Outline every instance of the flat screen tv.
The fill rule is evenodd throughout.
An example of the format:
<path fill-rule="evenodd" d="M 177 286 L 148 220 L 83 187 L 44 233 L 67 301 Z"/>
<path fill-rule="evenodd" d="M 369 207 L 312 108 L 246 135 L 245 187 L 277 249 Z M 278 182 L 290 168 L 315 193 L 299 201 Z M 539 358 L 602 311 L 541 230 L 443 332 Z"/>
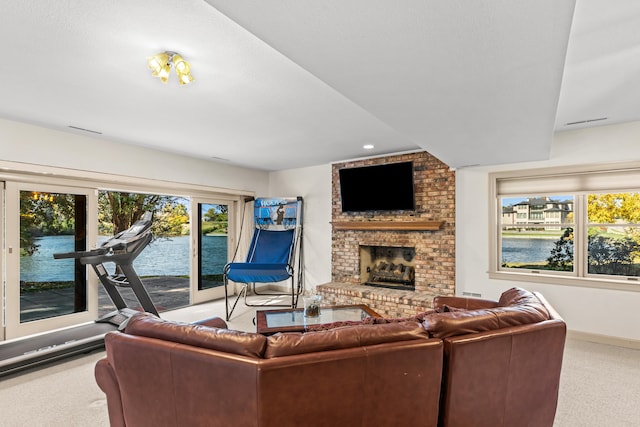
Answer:
<path fill-rule="evenodd" d="M 415 210 L 413 170 L 413 162 L 408 162 L 394 163 L 370 166 L 349 168 L 343 168 L 339 170 L 341 205 L 343 212 L 392 211 L 397 210 Z"/>

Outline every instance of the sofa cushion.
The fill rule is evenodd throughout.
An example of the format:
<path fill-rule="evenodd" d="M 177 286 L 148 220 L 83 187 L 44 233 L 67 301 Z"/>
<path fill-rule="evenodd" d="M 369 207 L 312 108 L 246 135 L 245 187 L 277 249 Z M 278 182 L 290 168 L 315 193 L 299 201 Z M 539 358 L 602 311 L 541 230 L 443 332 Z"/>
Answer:
<path fill-rule="evenodd" d="M 307 332 L 312 331 L 318 331 L 332 329 L 339 327 L 360 325 L 367 324 L 374 324 L 375 322 L 373 317 L 368 317 L 361 320 L 356 320 L 336 321 L 331 323 L 307 325 L 305 329 Z"/>
<path fill-rule="evenodd" d="M 459 310 L 436 313 L 426 316 L 422 324 L 432 337 L 441 338 L 488 331 L 513 326 L 535 323 L 550 319 L 548 312 L 542 303 L 533 293 L 519 288 L 512 288 L 502 294 L 497 307 L 477 310 Z"/>
<path fill-rule="evenodd" d="M 306 331 L 316 331 L 332 329 L 344 326 L 352 326 L 366 324 L 381 324 L 392 323 L 415 322 L 421 323 L 426 315 L 430 314 L 436 311 L 436 310 L 431 309 L 412 316 L 406 317 L 389 318 L 377 317 L 368 317 L 362 320 L 348 321 L 338 321 L 326 324 L 310 325 L 306 327 Z"/>
<path fill-rule="evenodd" d="M 259 358 L 263 356 L 266 343 L 266 338 L 260 334 L 237 331 L 200 325 L 177 322 L 165 320 L 147 313 L 136 314 L 130 318 L 125 329 L 126 334 L 148 337 L 215 350 L 240 355 Z"/>
<path fill-rule="evenodd" d="M 492 309 L 480 309 L 478 310 L 464 310 L 436 313 L 426 316 L 422 323 L 424 327 L 432 337 L 443 338 L 454 336 L 488 331 L 500 328 L 499 320 Z"/>
<path fill-rule="evenodd" d="M 526 305 L 536 309 L 545 315 L 549 316 L 548 310 L 544 306 L 535 294 L 527 290 L 515 287 L 517 288 L 512 288 L 504 292 L 501 296 L 498 302 L 498 307 L 517 306 L 521 306 Z"/>
<path fill-rule="evenodd" d="M 424 317 L 435 312 L 437 310 L 429 309 L 431 310 L 424 311 L 409 317 L 391 318 L 385 318 L 379 317 L 373 318 L 373 323 L 380 324 L 390 323 L 413 322 L 417 322 L 421 323 L 423 321 Z"/>
<path fill-rule="evenodd" d="M 265 358 L 270 358 L 298 354 L 335 350 L 393 342 L 428 338 L 428 334 L 418 322 L 403 322 L 372 325 L 360 325 L 339 327 L 334 329 L 302 333 L 277 333 L 267 338 L 267 346 L 265 352 Z"/>
<path fill-rule="evenodd" d="M 464 311 L 467 309 L 456 307 L 454 307 L 447 304 L 443 304 L 433 311 L 440 312 L 449 312 L 460 311 Z"/>

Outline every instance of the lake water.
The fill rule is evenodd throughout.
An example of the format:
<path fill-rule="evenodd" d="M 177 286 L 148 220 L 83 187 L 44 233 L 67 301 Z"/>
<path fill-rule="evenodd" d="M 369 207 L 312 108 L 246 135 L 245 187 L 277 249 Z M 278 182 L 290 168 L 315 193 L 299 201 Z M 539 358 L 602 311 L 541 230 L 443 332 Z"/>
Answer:
<path fill-rule="evenodd" d="M 73 259 L 54 260 L 53 253 L 73 252 L 73 236 L 51 236 L 38 239 L 39 250 L 32 256 L 21 257 L 20 264 L 20 280 L 32 282 L 51 281 L 68 281 L 73 280 Z M 134 262 L 134 267 L 139 276 L 190 276 L 189 244 L 190 236 L 181 236 L 168 239 L 159 239 L 152 242 L 139 256 Z M 502 262 L 545 262 L 555 244 L 556 239 L 503 238 Z M 226 236 L 203 236 L 203 258 L 208 260 L 203 267 L 203 274 L 221 274 L 227 259 Z M 106 263 L 107 268 L 112 271 L 113 263 Z M 108 238 L 101 237 L 99 244 Z"/>
<path fill-rule="evenodd" d="M 74 236 L 49 236 L 35 240 L 39 246 L 38 250 L 34 255 L 20 257 L 20 279 L 24 281 L 36 282 L 45 281 L 66 281 L 73 280 L 73 259 L 63 259 L 57 260 L 52 257 L 54 253 L 72 252 L 74 248 Z M 134 267 L 139 276 L 155 276 L 159 275 L 178 276 L 190 276 L 189 236 L 180 236 L 166 239 L 157 239 L 148 245 L 133 263 Z M 227 261 L 227 236 L 202 236 L 202 249 L 203 259 L 207 260 L 203 268 L 203 274 L 221 274 L 223 268 Z M 106 263 L 107 269 L 112 272 L 114 263 Z M 105 241 L 108 237 L 100 237 L 98 245 Z"/>
<path fill-rule="evenodd" d="M 502 241 L 502 262 L 546 262 L 547 258 L 551 255 L 551 251 L 555 245 L 557 239 L 511 238 L 504 237 Z"/>

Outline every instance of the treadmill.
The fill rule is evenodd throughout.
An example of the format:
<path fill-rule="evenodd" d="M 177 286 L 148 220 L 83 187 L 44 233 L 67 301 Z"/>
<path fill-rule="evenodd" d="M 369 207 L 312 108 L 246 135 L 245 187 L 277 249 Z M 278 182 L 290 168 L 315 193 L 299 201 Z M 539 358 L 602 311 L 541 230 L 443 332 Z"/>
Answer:
<path fill-rule="evenodd" d="M 55 259 L 76 258 L 84 265 L 91 265 L 115 306 L 116 310 L 92 322 L 27 337 L 10 340 L 0 343 L 0 376 L 6 375 L 25 369 L 74 355 L 104 348 L 104 335 L 111 331 L 124 329 L 129 318 L 140 310 L 129 308 L 118 290 L 119 285 L 130 287 L 144 311 L 158 315 L 157 310 L 133 267 L 132 263 L 153 239 L 150 229 L 153 217 L 153 212 L 147 212 L 128 229 L 107 240 L 99 247 L 93 250 L 54 254 Z M 116 267 L 113 274 L 108 273 L 104 263 L 114 263 Z"/>
<path fill-rule="evenodd" d="M 131 288 L 143 310 L 158 316 L 158 312 L 133 266 L 133 262 L 153 239 L 150 229 L 152 224 L 152 212 L 147 212 L 128 229 L 107 240 L 98 248 L 94 250 L 54 254 L 55 259 L 72 258 L 79 259 L 83 265 L 91 265 L 116 308 L 115 311 L 97 320 L 97 322 L 106 322 L 111 323 L 123 329 L 130 317 L 140 311 L 129 308 L 117 288 L 119 286 L 126 286 Z M 108 273 L 104 263 L 113 262 L 117 267 L 113 274 Z"/>

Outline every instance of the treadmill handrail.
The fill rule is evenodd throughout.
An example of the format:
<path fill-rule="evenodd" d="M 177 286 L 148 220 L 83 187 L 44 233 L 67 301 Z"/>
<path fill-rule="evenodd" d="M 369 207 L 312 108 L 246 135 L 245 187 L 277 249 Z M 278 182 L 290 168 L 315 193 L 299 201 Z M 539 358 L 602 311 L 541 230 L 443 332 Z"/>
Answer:
<path fill-rule="evenodd" d="M 147 235 L 151 233 L 150 227 L 152 226 L 153 212 L 145 212 L 142 217 L 126 230 L 122 231 L 104 242 L 97 248 L 86 251 L 79 251 L 53 254 L 54 259 L 66 259 L 71 258 L 80 259 L 83 264 L 97 264 L 107 260 L 118 251 L 123 251 L 127 252 L 129 244 L 137 243 L 141 239 L 147 238 Z"/>
<path fill-rule="evenodd" d="M 105 254 L 108 250 L 101 248 L 91 250 L 87 251 L 82 251 L 63 253 L 57 253 L 53 254 L 54 259 L 59 259 L 76 258 L 76 259 L 93 256 L 97 256 Z"/>
<path fill-rule="evenodd" d="M 115 250 L 126 249 L 129 244 L 136 242 L 141 239 L 146 237 L 146 235 L 150 234 L 150 229 L 143 232 L 126 240 L 121 239 L 114 237 L 108 240 L 101 245 L 99 249 L 110 249 Z"/>
<path fill-rule="evenodd" d="M 80 258 L 80 262 L 83 264 L 96 265 L 105 262 L 110 262 L 119 263 L 124 261 L 127 263 L 132 263 L 133 261 L 153 238 L 153 237 L 149 229 L 148 231 L 127 242 L 117 242 L 117 245 L 108 247 L 108 248 L 102 247 L 99 249 L 107 249 L 103 252 Z M 142 241 L 139 245 L 136 244 Z"/>

